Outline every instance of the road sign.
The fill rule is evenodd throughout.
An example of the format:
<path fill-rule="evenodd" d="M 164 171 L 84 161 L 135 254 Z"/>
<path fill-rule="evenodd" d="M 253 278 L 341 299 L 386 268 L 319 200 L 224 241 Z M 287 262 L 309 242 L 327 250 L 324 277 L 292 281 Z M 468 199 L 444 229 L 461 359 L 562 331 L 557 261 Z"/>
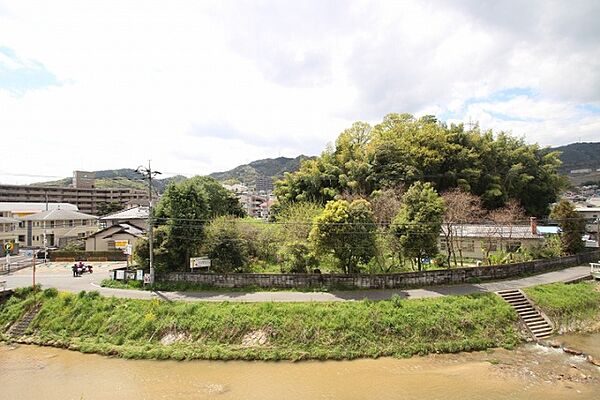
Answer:
<path fill-rule="evenodd" d="M 6 253 L 11 253 L 14 248 L 14 246 L 12 242 L 8 242 L 4 244 L 4 249 Z"/>
<path fill-rule="evenodd" d="M 129 241 L 127 240 L 117 240 L 113 243 L 115 243 L 115 248 L 118 249 L 124 249 L 129 245 Z"/>
<path fill-rule="evenodd" d="M 210 268 L 211 264 L 211 260 L 207 257 L 192 257 L 194 258 L 190 258 L 190 267 L 191 269 L 198 268 Z"/>

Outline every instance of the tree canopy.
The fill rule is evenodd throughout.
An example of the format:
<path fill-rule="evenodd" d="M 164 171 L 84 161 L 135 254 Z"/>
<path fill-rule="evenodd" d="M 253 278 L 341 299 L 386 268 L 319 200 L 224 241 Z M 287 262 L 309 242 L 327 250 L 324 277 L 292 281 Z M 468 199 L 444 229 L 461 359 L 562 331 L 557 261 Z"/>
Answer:
<path fill-rule="evenodd" d="M 363 122 L 357 122 L 340 134 L 334 145 L 329 147 L 317 159 L 304 161 L 299 171 L 286 174 L 283 180 L 276 183 L 276 193 L 282 202 L 312 201 L 323 204 L 343 193 L 348 193 L 369 196 L 375 191 L 390 188 L 407 187 L 418 181 L 431 183 L 439 193 L 455 187 L 481 197 L 486 209 L 500 208 L 510 200 L 517 200 L 530 215 L 543 216 L 548 214 L 550 204 L 556 200 L 564 182 L 557 172 L 560 162 L 557 152 L 550 152 L 536 144 L 526 144 L 523 138 L 517 138 L 503 132 L 482 131 L 477 127 L 467 131 L 462 124 L 449 126 L 430 116 L 416 118 L 409 114 L 388 114 L 379 125 L 372 126 Z"/>

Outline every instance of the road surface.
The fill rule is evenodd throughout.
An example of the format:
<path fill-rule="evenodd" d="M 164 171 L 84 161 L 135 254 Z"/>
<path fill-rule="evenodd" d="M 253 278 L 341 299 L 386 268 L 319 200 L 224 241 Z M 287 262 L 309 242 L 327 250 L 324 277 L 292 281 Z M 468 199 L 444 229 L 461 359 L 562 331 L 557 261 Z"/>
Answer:
<path fill-rule="evenodd" d="M 396 295 L 406 298 L 426 298 L 450 295 L 459 295 L 475 293 L 492 292 L 508 289 L 517 289 L 542 284 L 571 281 L 591 276 L 589 266 L 580 266 L 524 278 L 476 284 L 468 284 L 428 287 L 417 289 L 402 289 L 314 292 L 274 291 L 260 292 L 231 292 L 223 291 L 181 292 L 158 292 L 105 288 L 100 287 L 100 282 L 107 277 L 109 269 L 120 267 L 123 263 L 91 263 L 94 267 L 94 274 L 85 274 L 81 277 L 72 277 L 71 263 L 50 263 L 36 267 L 36 282 L 45 287 L 53 287 L 62 291 L 74 292 L 96 290 L 105 296 L 112 296 L 124 298 L 198 301 L 269 302 L 349 301 L 366 299 L 377 300 L 384 300 Z M 28 286 L 32 284 L 32 268 L 27 268 L 10 274 L 0 276 L 0 281 L 5 280 L 8 288 Z"/>

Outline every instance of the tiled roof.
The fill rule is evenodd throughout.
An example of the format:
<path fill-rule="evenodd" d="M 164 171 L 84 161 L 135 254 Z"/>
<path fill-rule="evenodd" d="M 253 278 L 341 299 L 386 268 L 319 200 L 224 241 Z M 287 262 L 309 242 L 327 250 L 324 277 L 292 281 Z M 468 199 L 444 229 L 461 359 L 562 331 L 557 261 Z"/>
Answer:
<path fill-rule="evenodd" d="M 510 225 L 473 225 L 456 225 L 452 227 L 456 237 L 471 237 L 475 238 L 486 237 L 493 237 L 507 239 L 507 238 L 516 239 L 540 239 L 542 236 L 532 233 L 530 225 L 508 226 Z M 441 235 L 446 234 L 447 228 L 443 225 Z"/>
<path fill-rule="evenodd" d="M 149 211 L 148 207 L 135 207 L 101 217 L 100 220 L 119 220 L 140 219 L 147 219 L 149 215 Z"/>
<path fill-rule="evenodd" d="M 98 217 L 91 215 L 82 213 L 77 211 L 58 209 L 55 210 L 45 211 L 23 217 L 22 220 L 30 221 L 49 220 L 88 220 L 97 219 Z"/>
<path fill-rule="evenodd" d="M 46 210 L 46 203 L 26 202 L 0 202 L 0 212 L 37 212 Z M 78 206 L 68 203 L 48 203 L 48 210 L 59 209 L 78 211 Z"/>

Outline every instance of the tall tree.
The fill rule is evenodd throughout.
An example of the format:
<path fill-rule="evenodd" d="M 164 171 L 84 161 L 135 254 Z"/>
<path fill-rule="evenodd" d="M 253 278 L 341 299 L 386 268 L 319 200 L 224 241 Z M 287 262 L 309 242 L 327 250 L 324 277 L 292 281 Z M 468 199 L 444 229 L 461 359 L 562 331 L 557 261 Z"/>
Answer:
<path fill-rule="evenodd" d="M 210 207 L 206 191 L 192 179 L 170 184 L 167 188 L 156 208 L 155 217 L 158 225 L 166 225 L 168 234 L 166 245 L 171 253 L 171 263 L 170 268 L 179 269 L 186 267 L 190 257 L 198 254 L 200 245 L 204 236 L 204 227 L 210 216 Z"/>
<path fill-rule="evenodd" d="M 575 254 L 583 250 L 585 246 L 582 240 L 582 237 L 585 232 L 585 221 L 581 215 L 576 211 L 574 205 L 570 202 L 566 200 L 561 200 L 551 211 L 550 218 L 557 221 L 561 229 L 561 243 L 563 251 L 568 254 Z"/>
<path fill-rule="evenodd" d="M 328 202 L 323 213 L 315 218 L 310 234 L 310 238 L 319 252 L 332 254 L 338 261 L 340 269 L 345 273 L 359 273 L 359 263 L 366 263 L 373 257 L 375 250 L 375 232 L 376 228 L 370 204 L 365 200 L 356 200 L 349 203 L 346 199 Z"/>
<path fill-rule="evenodd" d="M 416 258 L 419 272 L 421 270 L 422 258 L 435 256 L 437 252 L 437 241 L 440 234 L 443 216 L 445 209 L 443 199 L 439 196 L 430 183 L 415 182 L 402 197 L 402 205 L 392 224 L 391 229 L 397 239 L 398 244 L 406 256 Z"/>

